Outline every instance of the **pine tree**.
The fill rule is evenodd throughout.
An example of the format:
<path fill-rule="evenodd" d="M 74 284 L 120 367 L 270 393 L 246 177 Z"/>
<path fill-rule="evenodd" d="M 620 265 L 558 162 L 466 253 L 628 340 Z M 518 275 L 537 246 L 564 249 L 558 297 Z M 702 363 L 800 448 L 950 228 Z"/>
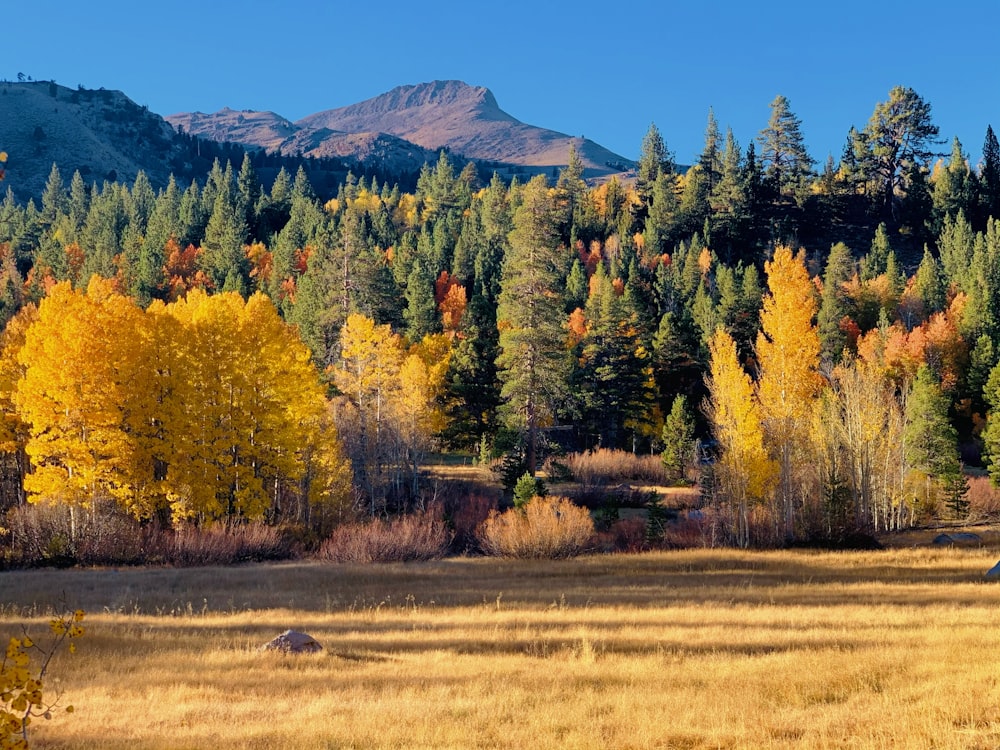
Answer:
<path fill-rule="evenodd" d="M 1000 144 L 991 126 L 988 125 L 983 148 L 982 161 L 979 171 L 980 202 L 983 219 L 991 217 L 995 219 L 1000 219 Z"/>
<path fill-rule="evenodd" d="M 660 455 L 669 481 L 675 483 L 681 483 L 685 478 L 685 471 L 694 458 L 695 441 L 694 436 L 695 425 L 683 395 L 678 395 L 674 400 L 670 411 L 665 420 L 662 432 L 664 448 Z"/>
<path fill-rule="evenodd" d="M 899 189 L 903 193 L 906 164 L 925 163 L 933 154 L 929 147 L 937 142 L 939 128 L 931 122 L 931 106 L 920 97 L 913 89 L 896 86 L 889 93 L 889 99 L 877 105 L 858 141 L 864 145 L 862 149 L 864 168 L 874 186 L 874 196 L 886 211 L 890 211 Z"/>
<path fill-rule="evenodd" d="M 508 256 L 505 261 L 497 316 L 500 333 L 500 352 L 497 361 L 507 422 L 514 427 L 523 428 L 526 435 L 527 471 L 535 475 L 539 430 L 545 420 L 554 413 L 565 392 L 568 363 L 563 340 L 560 285 L 563 262 L 558 251 L 555 208 L 543 174 L 529 181 L 522 191 L 520 204 L 515 211 Z"/>
<path fill-rule="evenodd" d="M 906 402 L 906 425 L 904 433 L 907 463 L 911 470 L 909 480 L 915 495 L 920 498 L 926 508 L 930 508 L 940 495 L 956 515 L 961 515 L 967 507 L 963 497 L 967 488 L 957 450 L 957 432 L 948 419 L 948 400 L 942 391 L 940 383 L 929 367 L 921 365 Z"/>
<path fill-rule="evenodd" d="M 405 295 L 407 305 L 404 316 L 407 326 L 407 338 L 412 342 L 420 341 L 426 335 L 440 332 L 440 324 L 434 292 L 434 278 L 429 271 L 423 259 L 417 257 L 407 283 Z"/>
<path fill-rule="evenodd" d="M 812 160 L 807 153 L 801 131 L 801 120 L 791 112 L 790 106 L 786 97 L 778 95 L 770 105 L 771 113 L 767 127 L 761 131 L 758 140 L 761 147 L 761 158 L 765 168 L 765 176 L 772 184 L 778 194 L 794 193 L 811 173 Z"/>
<path fill-rule="evenodd" d="M 850 314 L 848 297 L 843 287 L 854 275 L 854 261 L 850 250 L 844 243 L 837 243 L 831 247 L 823 280 L 823 289 L 817 322 L 818 333 L 821 344 L 822 361 L 834 364 L 839 363 L 848 338 L 841 327 L 842 319 Z"/>
<path fill-rule="evenodd" d="M 223 288 L 229 279 L 231 284 L 238 284 L 246 288 L 247 264 L 243 248 L 247 230 L 242 215 L 238 212 L 231 189 L 218 189 L 215 200 L 202 243 L 203 254 L 201 258 L 202 269 L 219 289 Z"/>
<path fill-rule="evenodd" d="M 885 222 L 879 224 L 874 235 L 868 254 L 860 262 L 860 273 L 862 281 L 868 281 L 886 273 L 888 258 L 891 251 L 891 247 L 887 228 Z"/>
<path fill-rule="evenodd" d="M 944 309 L 945 303 L 945 289 L 938 262 L 925 245 L 923 255 L 914 278 L 914 289 L 922 304 L 923 311 L 925 318 Z"/>
<path fill-rule="evenodd" d="M 709 193 L 713 192 L 721 176 L 722 168 L 722 161 L 721 157 L 722 149 L 722 137 L 713 110 L 709 107 L 708 119 L 706 127 L 704 147 L 697 161 L 706 180 Z"/>
<path fill-rule="evenodd" d="M 649 129 L 643 139 L 637 168 L 636 191 L 642 201 L 647 207 L 650 203 L 653 185 L 660 173 L 671 174 L 675 171 L 673 158 L 655 124 L 651 124 Z"/>

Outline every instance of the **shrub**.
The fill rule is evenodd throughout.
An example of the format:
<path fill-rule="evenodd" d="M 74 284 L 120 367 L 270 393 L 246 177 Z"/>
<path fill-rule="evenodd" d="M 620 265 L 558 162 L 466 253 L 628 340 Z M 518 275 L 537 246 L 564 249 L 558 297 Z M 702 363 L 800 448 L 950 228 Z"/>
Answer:
<path fill-rule="evenodd" d="M 666 485 L 668 478 L 662 460 L 658 455 L 640 455 L 621 450 L 598 449 L 582 453 L 577 453 L 566 456 L 563 462 L 578 482 L 586 486 L 609 484 L 628 481 L 646 481 Z"/>
<path fill-rule="evenodd" d="M 711 534 L 711 525 L 704 512 L 699 510 L 686 513 L 664 527 L 662 538 L 662 543 L 666 548 L 677 549 L 696 548 L 710 546 L 709 541 Z"/>
<path fill-rule="evenodd" d="M 632 517 L 613 521 L 606 530 L 598 532 L 595 537 L 595 547 L 602 552 L 612 553 L 639 552 L 649 548 L 646 530 L 646 521 L 639 517 Z"/>
<path fill-rule="evenodd" d="M 14 565 L 42 565 L 65 566 L 76 564 L 95 565 L 123 565 L 140 563 L 146 561 L 150 546 L 149 533 L 133 518 L 112 501 L 96 503 L 89 509 L 77 508 L 72 517 L 68 506 L 43 503 L 23 505 L 13 508 L 7 513 L 5 524 L 9 529 L 10 541 L 8 562 Z"/>
<path fill-rule="evenodd" d="M 318 558 L 333 562 L 342 563 L 402 562 L 437 559 L 447 552 L 452 536 L 438 509 L 434 508 L 428 510 L 387 520 L 376 519 L 363 523 L 351 523 L 338 527 L 319 549 Z"/>
<path fill-rule="evenodd" d="M 287 535 L 277 528 L 260 523 L 248 523 L 229 527 L 218 525 L 202 528 L 190 526 L 182 527 L 175 532 L 167 547 L 167 557 L 169 562 L 182 567 L 209 565 L 224 565 L 271 560 L 287 559 L 294 556 L 294 549 Z"/>
<path fill-rule="evenodd" d="M 498 501 L 496 497 L 491 497 L 474 492 L 463 497 L 445 501 L 445 517 L 453 531 L 452 549 L 459 551 L 468 551 L 478 549 L 478 540 L 475 533 L 478 528 L 498 506 Z"/>
<path fill-rule="evenodd" d="M 969 477 L 966 498 L 968 502 L 968 513 L 970 519 L 991 519 L 1000 517 L 1000 490 L 993 486 L 989 477 L 981 476 L 979 477 Z"/>
<path fill-rule="evenodd" d="M 576 505 L 566 498 L 547 498 L 535 497 L 521 509 L 514 509 L 501 513 L 493 512 L 481 526 L 478 535 L 481 548 L 487 554 L 505 557 L 524 558 L 561 558 L 573 556 L 583 552 L 591 541 L 594 534 L 594 524 L 588 511 Z"/>

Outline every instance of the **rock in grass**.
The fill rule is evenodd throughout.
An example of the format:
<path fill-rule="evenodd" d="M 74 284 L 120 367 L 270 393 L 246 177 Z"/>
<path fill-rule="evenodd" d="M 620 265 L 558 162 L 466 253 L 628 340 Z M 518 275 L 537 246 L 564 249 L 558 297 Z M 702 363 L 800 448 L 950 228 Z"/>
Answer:
<path fill-rule="evenodd" d="M 987 580 L 1000 580 L 1000 562 L 999 562 L 984 575 Z"/>
<path fill-rule="evenodd" d="M 936 536 L 931 542 L 935 545 L 976 545 L 981 544 L 982 540 L 978 534 L 967 532 L 959 532 L 949 534 L 943 533 Z"/>
<path fill-rule="evenodd" d="M 305 653 L 316 653 L 322 651 L 323 647 L 313 638 L 307 634 L 295 631 L 290 629 L 260 647 L 261 651 L 274 650 L 292 654 Z"/>
<path fill-rule="evenodd" d="M 982 543 L 982 539 L 978 534 L 970 532 L 961 532 L 950 534 L 955 543 L 962 544 L 968 544 L 977 545 Z"/>

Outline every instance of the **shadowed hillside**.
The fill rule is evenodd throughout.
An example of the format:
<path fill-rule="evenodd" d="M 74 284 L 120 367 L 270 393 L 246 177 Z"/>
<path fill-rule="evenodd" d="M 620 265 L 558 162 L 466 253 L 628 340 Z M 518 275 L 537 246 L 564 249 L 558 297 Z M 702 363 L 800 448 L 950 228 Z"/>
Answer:
<path fill-rule="evenodd" d="M 40 194 L 53 163 L 57 163 L 67 175 L 78 169 L 87 182 L 109 180 L 132 181 L 141 168 L 155 184 L 165 183 L 170 172 L 175 171 L 182 148 L 168 123 L 118 91 L 104 90 L 70 89 L 51 82 L 14 83 L 0 83 L 0 130 L 4 149 L 9 153 L 6 182 L 20 199 Z"/>

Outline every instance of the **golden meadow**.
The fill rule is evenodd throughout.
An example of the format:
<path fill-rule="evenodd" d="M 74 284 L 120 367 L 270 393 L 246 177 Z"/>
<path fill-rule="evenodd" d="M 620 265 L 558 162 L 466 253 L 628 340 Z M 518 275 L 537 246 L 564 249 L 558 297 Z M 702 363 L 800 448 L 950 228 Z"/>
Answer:
<path fill-rule="evenodd" d="M 352 566 L 305 562 L 197 569 L 95 569 L 14 571 L 0 574 L 1 634 L 44 630 L 49 610 L 62 604 L 87 609 L 87 631 L 74 654 L 59 654 L 50 682 L 76 710 L 33 725 L 32 741 L 37 748 L 233 748 L 992 748 L 1000 745 L 1000 652 L 996 646 L 1000 587 L 982 579 L 999 554 L 987 549 L 941 549 L 927 547 L 866 552 L 700 550 L 586 557 L 564 561 L 504 561 L 464 558 L 417 564 Z M 321 655 L 291 656 L 257 651 L 258 646 L 288 628 L 307 631 L 326 647 Z"/>

